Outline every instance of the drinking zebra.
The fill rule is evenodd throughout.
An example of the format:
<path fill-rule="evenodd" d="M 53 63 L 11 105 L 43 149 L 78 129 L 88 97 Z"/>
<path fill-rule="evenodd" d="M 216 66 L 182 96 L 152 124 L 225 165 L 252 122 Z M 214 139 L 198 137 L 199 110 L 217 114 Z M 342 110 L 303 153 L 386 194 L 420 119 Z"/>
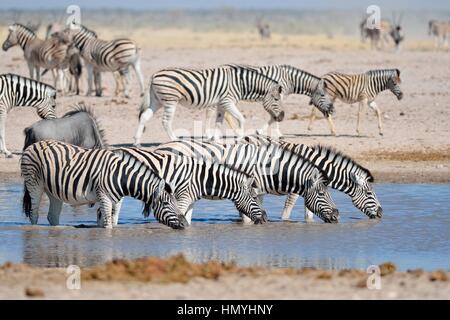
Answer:
<path fill-rule="evenodd" d="M 92 111 L 82 101 L 74 106 L 73 110 L 69 111 L 60 118 L 40 120 L 24 130 L 25 138 L 23 150 L 24 150 L 33 143 L 44 140 L 55 140 L 76 145 L 87 149 L 96 148 L 106 148 L 107 144 L 104 137 L 104 132 Z"/>
<path fill-rule="evenodd" d="M 191 223 L 194 202 L 201 198 L 214 199 L 228 199 L 233 201 L 238 211 L 256 224 L 266 222 L 267 218 L 265 211 L 261 209 L 257 196 L 253 189 L 254 185 L 254 179 L 245 174 L 235 170 L 227 166 L 209 161 L 198 162 L 194 159 L 191 159 L 172 154 L 160 154 L 152 151 L 135 148 L 121 148 L 113 151 L 120 156 L 126 159 L 133 157 L 138 161 L 144 163 L 156 172 L 172 186 L 179 207 L 182 213 L 184 213 L 188 224 Z"/>
<path fill-rule="evenodd" d="M 133 68 L 137 76 L 142 96 L 144 92 L 144 83 L 141 68 L 141 60 L 140 49 L 135 42 L 129 39 L 118 39 L 107 41 L 98 39 L 96 33 L 82 25 L 73 25 L 65 32 L 70 34 L 71 39 L 85 61 L 88 74 L 88 95 L 92 94 L 92 78 L 95 77 L 96 95 L 102 96 L 101 77 L 101 72 L 113 72 L 116 84 L 116 95 L 120 95 L 121 91 L 124 93 L 125 97 L 129 97 L 127 74 L 130 66 Z"/>
<path fill-rule="evenodd" d="M 295 67 L 288 65 L 269 65 L 260 67 L 246 66 L 243 67 L 251 68 L 278 82 L 283 87 L 283 95 L 286 96 L 292 94 L 301 94 L 311 97 L 310 104 L 313 105 L 325 115 L 331 114 L 333 111 L 333 104 L 330 97 L 327 93 L 324 81 L 318 77 Z M 278 137 L 282 135 L 279 129 L 279 122 L 277 122 L 271 117 L 268 123 L 264 125 L 261 129 L 257 130 L 258 133 L 265 133 L 267 129 L 275 122 L 276 126 L 275 130 Z M 227 112 L 223 116 L 219 110 L 217 117 L 219 119 L 224 119 L 233 127 L 232 121 L 230 116 Z"/>
<path fill-rule="evenodd" d="M 148 88 L 145 93 L 143 102 L 140 108 L 139 123 L 135 137 L 135 145 L 140 145 L 141 139 L 146 123 L 159 108 L 164 107 L 163 126 L 171 139 L 176 141 L 176 137 L 172 130 L 172 121 L 177 105 L 181 104 L 187 107 L 205 108 L 223 110 L 231 114 L 239 123 L 239 136 L 243 136 L 244 118 L 236 106 L 240 100 L 255 101 L 262 101 L 265 110 L 270 113 L 274 121 L 282 121 L 284 117 L 284 112 L 281 107 L 282 87 L 274 80 L 252 69 L 233 65 L 226 65 L 215 68 L 198 70 L 175 68 L 161 70 L 153 75 Z M 213 137 L 217 138 L 216 131 Z"/>
<path fill-rule="evenodd" d="M 448 43 L 448 39 L 450 38 L 450 21 L 444 21 L 430 20 L 428 24 L 428 34 L 434 38 L 435 42 L 435 46 L 438 48 L 442 47 L 446 47 Z"/>
<path fill-rule="evenodd" d="M 197 140 L 181 140 L 163 144 L 156 148 L 155 152 L 166 154 L 176 154 L 201 160 L 219 162 L 254 177 L 256 182 L 261 200 L 263 194 L 285 195 L 290 194 L 296 194 L 304 197 L 306 207 L 316 214 L 325 222 L 334 223 L 338 222 L 339 213 L 326 187 L 328 183 L 326 173 L 318 168 L 311 162 L 285 149 L 273 144 L 267 144 L 258 146 L 245 143 L 239 144 L 222 144 Z"/>
<path fill-rule="evenodd" d="M 14 46 L 18 45 L 24 50 L 24 57 L 27 62 L 31 79 L 40 80 L 40 68 L 52 70 L 55 88 L 58 88 L 58 83 L 61 91 L 64 91 L 64 74 L 63 69 L 65 64 L 67 49 L 67 44 L 59 39 L 53 37 L 46 40 L 38 39 L 34 31 L 23 25 L 18 23 L 15 23 L 8 28 L 9 33 L 1 48 L 5 51 Z"/>
<path fill-rule="evenodd" d="M 39 216 L 38 212 L 42 194 L 46 193 L 50 201 L 48 220 L 51 225 L 58 225 L 63 202 L 74 205 L 93 204 L 99 202 L 99 206 L 97 222 L 99 226 L 110 228 L 117 223 L 123 196 L 130 196 L 145 202 L 144 212 L 147 216 L 151 207 L 157 220 L 175 229 L 183 228 L 185 224 L 182 215 L 177 206 L 171 187 L 153 171 L 144 164 L 133 159 L 122 159 L 106 149 L 86 149 L 52 140 L 44 140 L 36 143 L 28 147 L 24 152 L 21 159 L 21 172 L 24 179 L 24 188 L 23 209 L 32 224 L 37 224 Z"/>
<path fill-rule="evenodd" d="M 348 194 L 351 198 L 354 205 L 371 219 L 376 218 L 381 218 L 383 211 L 372 186 L 374 179 L 369 170 L 360 165 L 348 156 L 330 147 L 318 145 L 312 147 L 302 144 L 297 144 L 291 143 L 281 140 L 274 140 L 268 137 L 260 135 L 245 136 L 240 142 L 250 143 L 254 145 L 261 146 L 268 144 L 274 144 L 292 152 L 301 157 L 310 161 L 316 166 L 325 172 L 329 179 L 329 187 Z M 282 219 L 289 219 L 292 210 L 298 198 L 298 194 L 289 194 L 286 200 L 282 215 Z M 305 206 L 305 220 L 312 220 L 312 212 Z"/>
<path fill-rule="evenodd" d="M 346 74 L 335 72 L 331 72 L 321 77 L 325 82 L 327 92 L 331 95 L 333 103 L 337 99 L 350 104 L 359 103 L 357 123 L 357 127 L 356 131 L 359 136 L 360 132 L 360 127 L 363 105 L 367 105 L 376 112 L 378 123 L 379 134 L 383 136 L 382 127 L 381 112 L 375 102 L 375 99 L 379 93 L 386 90 L 390 90 L 400 101 L 403 97 L 403 93 L 399 85 L 401 82 L 399 69 L 380 69 L 378 70 L 372 70 L 362 74 Z M 328 117 L 331 133 L 336 136 L 336 130 L 330 114 Z M 315 108 L 312 108 L 308 130 L 311 130 L 315 117 Z"/>
<path fill-rule="evenodd" d="M 38 115 L 43 119 L 49 119 L 56 118 L 55 112 L 56 104 L 56 90 L 52 87 L 46 84 L 14 74 L 2 74 L 0 77 L 0 154 L 5 154 L 7 158 L 13 155 L 7 150 L 5 136 L 6 120 L 7 114 L 12 108 L 24 106 L 32 107 L 36 108 Z"/>

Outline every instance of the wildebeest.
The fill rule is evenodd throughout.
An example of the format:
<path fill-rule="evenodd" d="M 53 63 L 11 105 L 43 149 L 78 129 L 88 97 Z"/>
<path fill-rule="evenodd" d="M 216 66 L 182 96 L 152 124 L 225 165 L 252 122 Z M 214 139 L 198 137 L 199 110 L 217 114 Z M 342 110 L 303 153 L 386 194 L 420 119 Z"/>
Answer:
<path fill-rule="evenodd" d="M 107 144 L 104 137 L 104 133 L 99 124 L 96 118 L 89 108 L 85 105 L 83 101 L 74 106 L 74 110 L 68 112 L 61 118 L 38 121 L 24 130 L 25 140 L 23 150 L 34 143 L 43 140 L 56 140 L 76 145 L 85 148 L 106 148 Z"/>

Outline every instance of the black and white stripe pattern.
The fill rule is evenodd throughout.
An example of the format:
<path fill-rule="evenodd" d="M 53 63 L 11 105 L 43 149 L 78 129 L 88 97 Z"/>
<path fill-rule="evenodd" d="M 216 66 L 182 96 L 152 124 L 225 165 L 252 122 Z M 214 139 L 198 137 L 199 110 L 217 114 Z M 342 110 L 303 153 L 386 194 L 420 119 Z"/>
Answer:
<path fill-rule="evenodd" d="M 198 161 L 185 157 L 172 154 L 162 154 L 147 150 L 136 148 L 121 148 L 113 151 L 120 156 L 123 155 L 133 156 L 139 161 L 144 163 L 157 173 L 173 187 L 178 206 L 185 215 L 187 222 L 191 223 L 194 202 L 201 198 L 214 199 L 228 199 L 234 202 L 236 207 L 240 213 L 246 216 L 252 221 L 256 223 L 261 223 L 267 221 L 266 214 L 260 207 L 256 193 L 253 192 L 254 179 L 245 174 L 235 170 L 227 166 L 209 161 Z"/>
<path fill-rule="evenodd" d="M 337 99 L 350 104 L 359 103 L 358 119 L 357 124 L 357 133 L 360 134 L 360 127 L 363 105 L 367 104 L 371 109 L 375 110 L 378 120 L 379 135 L 383 135 L 382 130 L 381 112 L 374 100 L 381 91 L 390 90 L 400 101 L 403 96 L 400 86 L 400 70 L 396 69 L 381 69 L 379 70 L 372 70 L 362 74 L 346 74 L 335 72 L 328 73 L 322 77 L 326 85 L 326 89 L 331 96 L 333 101 Z M 315 110 L 313 107 L 308 128 L 310 131 L 315 117 Z M 332 134 L 336 135 L 336 131 L 330 116 L 328 117 Z"/>
<path fill-rule="evenodd" d="M 18 45 L 23 49 L 25 59 L 28 65 L 31 78 L 39 81 L 41 76 L 40 71 L 40 67 L 48 70 L 52 69 L 55 88 L 61 88 L 62 92 L 64 89 L 64 74 L 63 69 L 67 68 L 66 58 L 68 45 L 67 44 L 54 37 L 44 40 L 38 39 L 35 33 L 27 27 L 18 23 L 16 23 L 8 27 L 9 34 L 2 46 L 3 50 L 6 51 L 13 46 Z"/>
<path fill-rule="evenodd" d="M 303 144 L 297 144 L 291 143 L 281 140 L 274 140 L 268 137 L 260 135 L 245 136 L 241 141 L 255 145 L 274 144 L 278 145 L 310 161 L 316 166 L 325 172 L 329 179 L 328 186 L 332 188 L 348 194 L 351 198 L 354 205 L 370 218 L 381 218 L 383 211 L 372 186 L 374 179 L 369 170 L 363 167 L 348 156 L 330 147 L 319 145 L 311 147 Z M 287 199 L 282 215 L 282 219 L 289 219 L 292 210 L 298 198 L 297 194 L 290 194 Z M 308 208 L 305 208 L 305 218 L 311 219 Z"/>
<path fill-rule="evenodd" d="M 207 108 L 215 111 L 216 109 L 228 112 L 239 122 L 239 135 L 243 136 L 244 117 L 237 108 L 237 103 L 242 100 L 253 101 L 262 101 L 264 109 L 269 112 L 275 121 L 282 121 L 284 117 L 284 112 L 281 107 L 282 87 L 274 80 L 250 68 L 233 65 L 228 65 L 210 69 L 199 70 L 176 68 L 161 70 L 153 75 L 141 106 L 140 120 L 135 137 L 135 145 L 139 145 L 146 123 L 159 108 L 164 107 L 163 126 L 172 140 L 177 139 L 172 130 L 172 122 L 175 110 L 178 104 L 193 108 Z"/>
<path fill-rule="evenodd" d="M 85 149 L 72 145 L 50 140 L 44 140 L 36 143 L 28 147 L 24 152 L 21 159 L 21 172 L 25 182 L 25 189 L 23 207 L 32 224 L 36 224 L 38 220 L 38 211 L 42 195 L 45 192 L 49 198 L 50 204 L 48 215 L 48 220 L 51 225 L 58 225 L 63 202 L 75 205 L 92 204 L 99 202 L 100 206 L 99 211 L 98 225 L 103 227 L 110 228 L 117 223 L 121 204 L 121 199 L 125 196 L 130 196 L 143 201 L 145 205 L 144 213 L 148 214 L 148 210 L 152 208 L 155 216 L 159 221 L 173 228 L 184 228 L 184 220 L 178 208 L 170 186 L 147 166 L 130 157 L 120 158 L 110 151 L 103 149 Z"/>
<path fill-rule="evenodd" d="M 52 87 L 46 84 L 14 74 L 2 74 L 0 77 L 0 154 L 5 154 L 8 158 L 12 154 L 6 149 L 5 133 L 5 129 L 7 113 L 13 108 L 16 107 L 26 106 L 35 108 L 39 116 L 44 119 L 49 119 L 56 118 L 55 112 L 56 102 L 56 90 Z"/>
<path fill-rule="evenodd" d="M 333 112 L 333 104 L 330 97 L 325 89 L 325 83 L 321 78 L 305 71 L 289 65 L 269 65 L 258 67 L 250 66 L 243 66 L 241 67 L 251 68 L 264 75 L 278 82 L 283 87 L 283 95 L 286 96 L 292 94 L 298 94 L 310 96 L 311 98 L 310 104 L 312 104 L 324 114 L 327 116 Z M 257 132 L 264 132 L 275 122 L 276 124 L 276 135 L 281 136 L 281 132 L 279 132 L 279 123 L 277 122 L 271 117 L 268 123 Z M 221 115 L 219 110 L 217 117 L 219 119 L 224 119 L 231 124 L 229 114 Z"/>
<path fill-rule="evenodd" d="M 109 41 L 98 39 L 96 33 L 82 25 L 71 25 L 70 34 L 71 32 L 73 42 L 86 62 L 86 66 L 88 71 L 88 96 L 92 91 L 92 77 L 95 76 L 96 83 L 96 95 L 102 96 L 101 79 L 101 72 L 113 72 L 116 80 L 116 95 L 119 95 L 122 89 L 125 96 L 129 97 L 127 78 L 130 66 L 135 70 L 139 83 L 142 96 L 144 91 L 144 83 L 140 65 L 141 61 L 140 50 L 135 42 L 129 39 L 117 39 Z"/>
<path fill-rule="evenodd" d="M 319 169 L 311 162 L 274 144 L 267 144 L 258 146 L 245 143 L 239 144 L 222 144 L 193 140 L 181 140 L 160 145 L 155 151 L 166 154 L 178 154 L 197 159 L 219 162 L 232 167 L 254 177 L 258 186 L 258 193 L 262 195 L 268 193 L 278 195 L 296 194 L 304 197 L 306 207 L 316 214 L 324 221 L 333 223 L 338 222 L 338 211 L 326 187 L 328 182 L 325 173 Z"/>

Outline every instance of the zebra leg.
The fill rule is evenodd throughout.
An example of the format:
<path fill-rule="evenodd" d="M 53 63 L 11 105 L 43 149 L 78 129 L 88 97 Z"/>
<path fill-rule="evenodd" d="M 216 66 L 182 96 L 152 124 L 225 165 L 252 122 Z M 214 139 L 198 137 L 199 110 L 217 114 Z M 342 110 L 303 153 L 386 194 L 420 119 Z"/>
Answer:
<path fill-rule="evenodd" d="M 364 103 L 360 102 L 358 108 L 357 126 L 356 132 L 359 137 L 360 133 L 360 126 L 361 120 L 363 113 L 362 115 L 363 104 Z"/>
<path fill-rule="evenodd" d="M 377 116 L 378 122 L 379 135 L 383 136 L 382 129 L 382 124 L 381 113 L 375 101 L 370 101 L 368 104 L 368 105 L 371 109 L 375 111 Z"/>
<path fill-rule="evenodd" d="M 118 224 L 119 216 L 121 208 L 123 201 L 123 197 L 120 201 L 115 204 L 114 203 L 112 209 L 113 225 L 116 226 Z"/>
<path fill-rule="evenodd" d="M 332 119 L 332 117 L 333 116 L 329 115 L 327 116 L 327 120 L 329 124 L 330 130 L 332 135 L 337 136 L 337 135 L 334 123 Z"/>
<path fill-rule="evenodd" d="M 102 87 L 101 76 L 101 72 L 98 70 L 94 69 L 94 74 L 95 90 L 97 98 L 102 96 Z"/>
<path fill-rule="evenodd" d="M 271 127 L 271 126 L 274 121 L 272 117 L 270 117 L 270 119 L 264 124 L 261 128 L 256 130 L 256 133 L 259 134 L 266 135 L 267 133 L 268 128 Z"/>
<path fill-rule="evenodd" d="M 244 135 L 244 126 L 245 120 L 242 114 L 238 109 L 235 103 L 230 101 L 228 101 L 220 105 L 220 107 L 225 111 L 223 112 L 229 112 L 231 116 L 235 118 L 238 122 L 239 124 L 238 139 L 241 139 Z"/>
<path fill-rule="evenodd" d="M 52 195 L 48 193 L 47 193 L 50 203 L 49 209 L 47 217 L 48 222 L 53 226 L 59 225 L 59 220 L 62 207 L 63 203 L 62 201 L 56 198 Z"/>
<path fill-rule="evenodd" d="M 314 213 L 311 211 L 305 206 L 305 213 L 304 218 L 305 216 L 305 222 L 314 222 Z"/>
<path fill-rule="evenodd" d="M 286 199 L 282 214 L 281 218 L 283 219 L 281 220 L 289 220 L 290 218 L 291 213 L 299 196 L 298 194 L 289 194 Z"/>
<path fill-rule="evenodd" d="M 98 190 L 97 194 L 97 198 L 100 205 L 99 209 L 101 219 L 97 219 L 97 223 L 99 227 L 107 228 L 110 229 L 113 227 L 112 212 L 113 203 L 112 202 L 106 194 Z"/>
<path fill-rule="evenodd" d="M 316 107 L 313 106 L 311 112 L 308 126 L 307 130 L 310 131 L 312 130 L 312 125 L 315 119 L 316 115 Z"/>
<path fill-rule="evenodd" d="M 169 136 L 171 140 L 177 140 L 177 136 L 173 133 L 172 129 L 172 125 L 174 114 L 176 110 L 177 104 L 177 102 L 173 101 L 169 102 L 166 102 L 164 106 L 164 112 L 162 122 L 164 128 Z"/>
<path fill-rule="evenodd" d="M 137 76 L 138 81 L 140 86 L 141 93 L 140 95 L 141 97 L 144 96 L 145 87 L 144 84 L 144 78 L 141 69 L 141 57 L 139 56 L 136 60 L 132 66 Z"/>
<path fill-rule="evenodd" d="M 40 72 L 40 68 L 39 66 L 35 66 L 36 78 L 37 81 L 40 81 L 40 75 L 41 77 Z"/>
<path fill-rule="evenodd" d="M 6 147 L 6 141 L 5 137 L 6 125 L 6 109 L 4 106 L 4 110 L 0 109 L 0 112 L 5 112 L 5 113 L 0 113 L 0 154 L 6 154 L 4 155 L 8 158 L 12 157 L 12 156 L 11 152 L 8 151 Z"/>
<path fill-rule="evenodd" d="M 34 65 L 29 61 L 27 61 L 27 63 L 29 70 L 30 77 L 31 79 L 35 79 L 34 76 Z"/>
<path fill-rule="evenodd" d="M 127 69 L 127 72 L 124 74 L 120 74 L 120 79 L 122 83 L 122 87 L 123 89 L 124 95 L 126 98 L 130 98 L 128 87 L 129 83 L 129 73 Z"/>
<path fill-rule="evenodd" d="M 122 91 L 123 90 L 121 77 L 120 72 L 116 71 L 117 72 L 113 72 L 113 76 L 115 81 L 115 96 L 118 97 L 119 97 Z"/>
<path fill-rule="evenodd" d="M 93 88 L 93 67 L 91 64 L 87 63 L 86 62 L 86 66 L 88 77 L 88 89 L 86 95 L 86 96 L 90 96 L 92 94 Z"/>
<path fill-rule="evenodd" d="M 215 113 L 216 115 L 216 120 L 223 116 L 223 111 L 215 107 L 217 106 L 210 106 L 206 108 L 205 120 L 204 124 L 205 122 L 204 134 L 203 134 L 206 138 L 208 140 L 215 140 L 214 134 L 215 135 L 214 129 L 212 132 L 211 129 L 211 122 L 214 116 Z"/>

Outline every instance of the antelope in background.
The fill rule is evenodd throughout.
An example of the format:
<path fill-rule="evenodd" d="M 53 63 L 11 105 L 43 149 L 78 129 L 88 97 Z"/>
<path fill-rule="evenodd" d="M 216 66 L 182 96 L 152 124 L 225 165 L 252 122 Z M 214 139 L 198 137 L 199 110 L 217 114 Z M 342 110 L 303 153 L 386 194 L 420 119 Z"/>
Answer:
<path fill-rule="evenodd" d="M 400 51 L 400 45 L 404 38 L 401 25 L 403 16 L 402 13 L 397 20 L 395 15 L 393 15 L 392 24 L 390 20 L 382 19 L 380 22 L 380 28 L 376 28 L 372 29 L 367 27 L 366 23 L 367 19 L 365 17 L 359 26 L 361 36 L 361 40 L 363 43 L 367 39 L 369 39 L 371 44 L 371 49 L 380 49 L 390 45 L 393 41 L 396 51 Z"/>
<path fill-rule="evenodd" d="M 430 20 L 428 24 L 428 34 L 434 38 L 435 43 L 435 47 L 438 48 L 447 47 L 448 43 L 448 39 L 450 36 L 450 21 L 446 21 Z"/>
<path fill-rule="evenodd" d="M 261 20 L 262 19 L 258 19 L 256 23 L 256 26 L 261 39 L 263 40 L 270 39 L 271 37 L 271 32 L 269 24 L 263 24 Z"/>

